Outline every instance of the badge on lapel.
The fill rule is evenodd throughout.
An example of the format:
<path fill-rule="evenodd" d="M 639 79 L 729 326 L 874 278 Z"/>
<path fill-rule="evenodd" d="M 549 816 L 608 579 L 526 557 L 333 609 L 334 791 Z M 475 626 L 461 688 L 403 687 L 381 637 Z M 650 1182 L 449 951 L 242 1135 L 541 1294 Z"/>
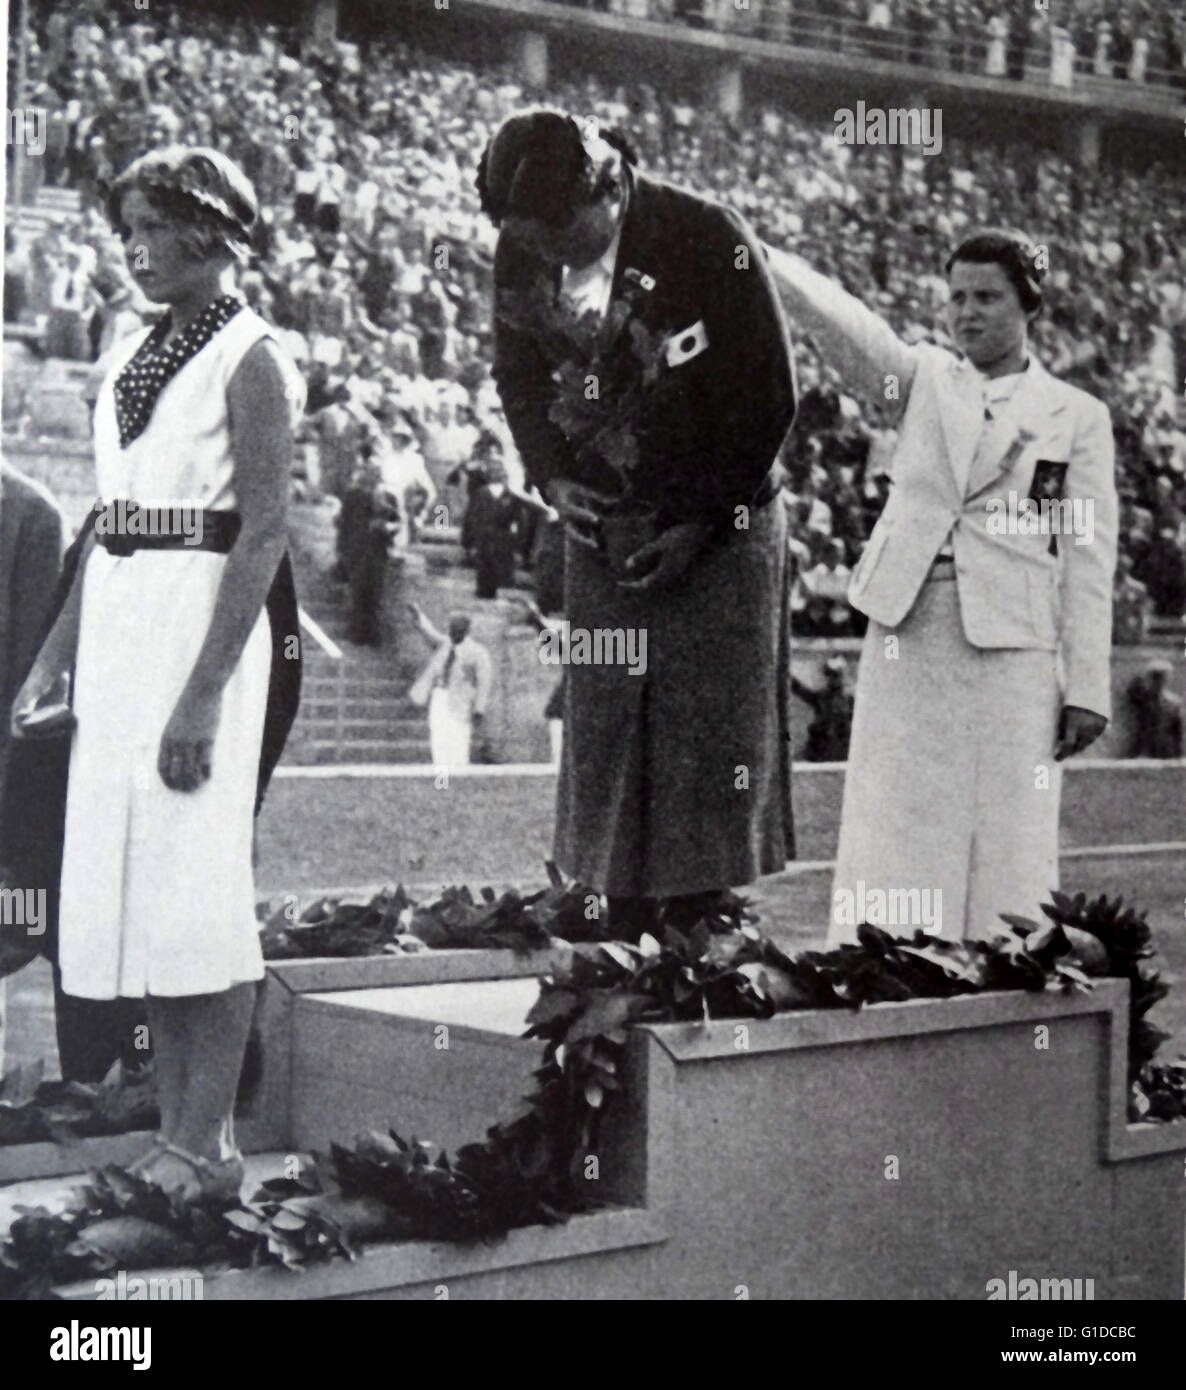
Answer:
<path fill-rule="evenodd" d="M 708 346 L 708 334 L 703 320 L 699 320 L 688 328 L 676 333 L 667 340 L 665 351 L 665 359 L 668 367 L 677 367 L 691 360 L 702 353 Z"/>
<path fill-rule="evenodd" d="M 1068 466 L 1066 462 L 1040 459 L 1036 461 L 1028 497 L 1040 510 L 1043 502 L 1056 502 L 1063 499 L 1065 487 L 1065 479 Z M 1058 552 L 1057 537 L 1052 531 L 1048 546 L 1048 553 L 1055 556 Z"/>
<path fill-rule="evenodd" d="M 636 286 L 643 291 L 648 292 L 654 289 L 656 282 L 653 277 L 629 266 L 623 273 L 623 279 L 626 284 Z"/>
<path fill-rule="evenodd" d="M 1065 476 L 1069 465 L 1065 462 L 1040 459 L 1036 461 L 1030 490 L 1028 494 L 1029 499 L 1039 504 L 1044 500 L 1061 500 L 1064 492 Z"/>

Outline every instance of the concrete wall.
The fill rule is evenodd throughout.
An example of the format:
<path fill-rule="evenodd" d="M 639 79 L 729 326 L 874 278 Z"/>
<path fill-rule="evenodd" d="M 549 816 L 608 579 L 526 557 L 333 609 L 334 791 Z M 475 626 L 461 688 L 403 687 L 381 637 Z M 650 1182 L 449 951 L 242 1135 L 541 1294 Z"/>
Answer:
<path fill-rule="evenodd" d="M 1011 993 L 779 1016 L 773 1020 L 636 1027 L 627 1051 L 622 1098 L 596 1144 L 598 1196 L 612 1207 L 557 1227 L 524 1229 L 491 1246 L 472 1248 L 414 1243 L 374 1246 L 361 1258 L 294 1275 L 274 1270 L 212 1276 L 204 1287 L 205 1298 L 440 1298 L 556 1299 L 987 1299 L 991 1281 L 1024 1278 L 1084 1281 L 1079 1294 L 1097 1301 L 1183 1296 L 1182 1152 L 1186 1149 L 1186 1124 L 1132 1126 L 1125 1121 L 1127 985 L 1107 980 L 1085 995 Z M 324 1054 L 382 1060 L 356 1051 L 359 1039 L 325 1032 L 345 1011 L 308 1012 L 305 1046 Z M 450 1107 L 451 1060 L 427 1049 L 440 1083 L 415 1099 L 429 1127 Z M 525 1080 L 536 1050 L 500 1032 L 499 1087 L 518 1069 Z M 386 1051 L 387 1069 L 371 1077 L 396 1122 L 409 1090 Z M 94 1297 L 93 1284 L 76 1288 L 74 1297 Z M 374 1024 L 394 1038 L 389 1019 Z"/>
<path fill-rule="evenodd" d="M 523 953 L 490 950 L 438 951 L 365 958 L 277 962 L 269 964 L 257 1005 L 256 1020 L 262 1039 L 262 1074 L 250 1102 L 236 1118 L 237 1139 L 245 1152 L 324 1146 L 331 1139 L 398 1120 L 412 1133 L 455 1147 L 507 1114 L 523 1087 L 522 1073 L 513 1062 L 508 1091 L 498 1080 L 499 1061 L 506 1058 L 506 1040 L 463 1028 L 451 1039 L 449 1084 L 442 1091 L 433 1030 L 409 1019 L 383 1019 L 350 1006 L 380 987 L 537 978 L 571 956 L 569 947 L 552 951 Z M 399 1076 L 401 1102 L 398 1114 L 391 1109 L 392 1077 Z"/>

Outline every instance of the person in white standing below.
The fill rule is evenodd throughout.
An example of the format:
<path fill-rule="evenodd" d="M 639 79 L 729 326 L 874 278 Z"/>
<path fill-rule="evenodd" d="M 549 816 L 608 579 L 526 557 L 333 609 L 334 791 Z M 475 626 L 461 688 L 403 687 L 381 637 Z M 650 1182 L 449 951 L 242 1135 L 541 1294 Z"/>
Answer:
<path fill-rule="evenodd" d="M 1059 763 L 1094 742 L 1110 718 L 1111 605 L 1117 541 L 1114 449 L 1109 411 L 1102 402 L 1048 374 L 1029 348 L 1028 331 L 1042 304 L 1040 257 L 1015 231 L 988 230 L 966 238 L 948 260 L 948 324 L 959 355 L 932 344 L 906 345 L 881 318 L 797 257 L 771 249 L 770 266 L 789 315 L 853 387 L 898 403 L 901 422 L 889 497 L 853 576 L 849 600 L 870 619 L 861 655 L 834 886 L 830 941 L 852 940 L 869 892 L 941 891 L 941 922 L 881 923 L 905 929 L 920 925 L 949 937 L 991 937 L 1003 911 L 1034 916 L 1058 880 Z M 1000 524 L 1010 502 L 1058 493 L 1087 524 L 1071 535 Z"/>
<path fill-rule="evenodd" d="M 252 840 L 273 651 L 265 602 L 286 551 L 286 511 L 293 428 L 303 405 L 303 381 L 272 339 L 272 329 L 233 294 L 235 261 L 248 247 L 257 211 L 252 184 L 223 154 L 210 149 L 174 147 L 142 156 L 115 182 L 107 204 L 134 278 L 150 299 L 169 308 L 159 323 L 122 341 L 97 397 L 93 427 L 98 486 L 112 526 L 96 525 L 80 564 L 81 603 L 65 607 L 16 702 L 17 711 L 33 706 L 73 659 L 75 732 L 69 773 L 61 891 L 59 956 L 64 991 L 87 998 L 146 997 L 161 1115 L 161 1134 L 134 1168 L 166 1189 L 234 1197 L 243 1176 L 230 1122 L 262 964 L 254 906 Z M 113 503 L 118 499 L 199 519 L 143 549 Z"/>
<path fill-rule="evenodd" d="M 467 614 L 457 612 L 449 615 L 447 636 L 434 626 L 417 604 L 409 604 L 408 608 L 423 635 L 437 649 L 409 692 L 409 697 L 419 706 L 427 704 L 431 754 L 433 765 L 446 771 L 471 765 L 471 736 L 483 723 L 492 683 L 492 663 L 486 648 L 470 636 L 471 621 Z"/>

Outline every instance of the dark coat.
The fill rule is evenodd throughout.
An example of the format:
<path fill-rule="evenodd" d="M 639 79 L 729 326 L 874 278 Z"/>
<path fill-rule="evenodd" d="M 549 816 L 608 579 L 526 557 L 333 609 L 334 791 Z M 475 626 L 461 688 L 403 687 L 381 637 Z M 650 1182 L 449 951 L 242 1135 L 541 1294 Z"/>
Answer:
<path fill-rule="evenodd" d="M 10 748 L 9 713 L 16 695 L 31 666 L 42 639 L 66 547 L 67 528 L 63 514 L 47 490 L 6 464 L 0 466 L 0 796 L 2 800 Z"/>
<path fill-rule="evenodd" d="M 737 212 L 629 170 L 630 196 L 616 262 L 612 299 L 626 299 L 631 318 L 673 339 L 700 324 L 707 335 L 704 350 L 665 370 L 653 411 L 639 429 L 640 461 L 634 476 L 637 495 L 657 504 L 668 520 L 731 520 L 731 508 L 773 496 L 772 466 L 795 413 L 795 388 L 789 336 L 759 240 Z M 578 462 L 564 434 L 547 416 L 554 397 L 553 369 L 535 337 L 501 320 L 496 308 L 493 374 L 529 482 L 541 486 L 553 477 L 572 478 L 603 491 L 616 491 L 613 475 Z M 548 270 L 505 232 L 499 239 L 494 268 L 495 295 L 521 292 Z M 615 341 L 627 342 L 625 327 Z"/>
<path fill-rule="evenodd" d="M 678 582 L 663 590 L 631 592 L 620 587 L 595 551 L 567 540 L 564 608 L 571 630 L 622 630 L 647 635 L 646 673 L 622 664 L 566 665 L 554 859 L 565 872 L 596 890 L 620 897 L 664 898 L 736 886 L 781 869 L 794 852 L 790 783 L 789 603 L 783 506 L 778 499 L 776 458 L 793 417 L 796 396 L 789 338 L 761 247 L 740 217 L 720 206 L 636 174 L 618 252 L 612 298 L 626 300 L 628 319 L 669 338 L 674 348 L 636 430 L 640 456 L 633 478 L 636 494 L 658 507 L 663 522 L 698 520 L 713 524 L 716 534 Z M 605 492 L 615 492 L 616 478 L 604 465 L 578 458 L 548 413 L 556 391 L 540 337 L 499 319 L 496 311 L 494 376 L 530 482 L 570 477 Z M 495 258 L 496 292 L 519 291 L 541 276 L 541 266 L 503 236 Z M 732 508 L 750 507 L 749 526 L 738 529 Z M 615 353 L 625 337 L 609 337 L 610 377 Z"/>
<path fill-rule="evenodd" d="M 467 506 L 465 528 L 473 548 L 479 597 L 493 597 L 498 588 L 511 586 L 514 582 L 514 559 L 520 502 L 506 489 L 496 498 L 486 484 L 476 489 Z"/>

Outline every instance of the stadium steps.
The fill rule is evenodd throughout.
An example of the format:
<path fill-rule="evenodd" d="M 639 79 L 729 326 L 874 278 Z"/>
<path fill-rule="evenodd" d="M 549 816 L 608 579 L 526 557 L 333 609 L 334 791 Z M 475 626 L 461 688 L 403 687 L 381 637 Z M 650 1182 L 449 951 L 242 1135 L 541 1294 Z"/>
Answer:
<path fill-rule="evenodd" d="M 308 765 L 372 763 L 429 764 L 430 753 L 425 712 L 407 698 L 408 684 L 391 650 L 360 647 L 348 640 L 348 587 L 330 574 L 336 550 L 332 510 L 320 505 L 295 505 L 290 512 L 292 551 L 298 592 L 303 609 L 343 653 L 337 660 L 307 636 L 303 644 L 304 667 L 301 706 L 284 761 Z"/>

